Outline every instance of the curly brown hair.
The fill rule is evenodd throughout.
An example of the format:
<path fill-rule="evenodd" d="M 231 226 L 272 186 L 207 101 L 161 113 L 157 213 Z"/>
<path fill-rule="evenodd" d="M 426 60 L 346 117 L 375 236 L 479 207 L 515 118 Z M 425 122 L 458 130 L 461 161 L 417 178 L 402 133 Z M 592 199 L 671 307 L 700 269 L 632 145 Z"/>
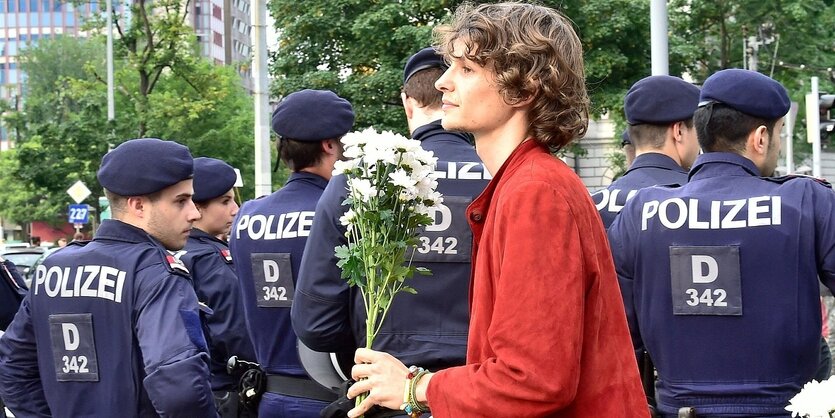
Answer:
<path fill-rule="evenodd" d="M 584 136 L 588 128 L 589 102 L 585 82 L 582 46 L 570 20 L 557 11 L 543 6 L 527 3 L 507 2 L 503 3 L 475 5 L 466 2 L 456 10 L 451 23 L 437 27 L 434 31 L 436 49 L 448 59 L 453 52 L 453 43 L 459 40 L 466 46 L 465 57 L 484 67 L 489 64 L 496 77 L 500 93 L 507 104 L 513 104 L 533 98 L 529 113 L 532 136 L 555 151 Z"/>

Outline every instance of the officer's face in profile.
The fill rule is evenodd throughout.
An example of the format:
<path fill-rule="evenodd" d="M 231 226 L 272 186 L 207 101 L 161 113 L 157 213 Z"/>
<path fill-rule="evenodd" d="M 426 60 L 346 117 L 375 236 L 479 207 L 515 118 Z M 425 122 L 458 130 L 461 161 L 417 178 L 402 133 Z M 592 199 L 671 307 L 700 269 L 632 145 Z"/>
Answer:
<path fill-rule="evenodd" d="M 158 197 L 153 201 L 148 199 L 146 203 L 148 207 L 147 212 L 148 220 L 145 228 L 148 233 L 163 244 L 166 249 L 174 251 L 182 249 L 185 245 L 194 221 L 200 218 L 200 214 L 192 200 L 193 190 L 192 179 L 187 179 L 165 189 L 158 193 Z"/>
<path fill-rule="evenodd" d="M 207 204 L 202 205 L 198 208 L 201 214 L 201 218 L 195 222 L 194 226 L 211 235 L 224 235 L 229 233 L 234 219 L 238 211 L 239 207 L 234 198 L 234 192 L 231 188 L 227 193 L 211 200 Z"/>

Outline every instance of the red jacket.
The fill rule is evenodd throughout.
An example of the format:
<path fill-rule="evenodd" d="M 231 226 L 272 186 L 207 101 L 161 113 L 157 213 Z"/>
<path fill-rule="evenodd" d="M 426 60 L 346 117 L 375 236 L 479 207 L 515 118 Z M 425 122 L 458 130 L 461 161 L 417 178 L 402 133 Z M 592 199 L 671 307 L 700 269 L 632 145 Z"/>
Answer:
<path fill-rule="evenodd" d="M 613 263 L 604 228 L 586 189 L 573 171 L 532 139 L 517 147 L 480 196 L 467 209 L 474 236 L 473 273 L 470 292 L 471 316 L 466 365 L 440 371 L 430 380 L 427 396 L 434 417 L 596 417 L 615 418 L 648 417 L 649 413 L 638 372 Z"/>

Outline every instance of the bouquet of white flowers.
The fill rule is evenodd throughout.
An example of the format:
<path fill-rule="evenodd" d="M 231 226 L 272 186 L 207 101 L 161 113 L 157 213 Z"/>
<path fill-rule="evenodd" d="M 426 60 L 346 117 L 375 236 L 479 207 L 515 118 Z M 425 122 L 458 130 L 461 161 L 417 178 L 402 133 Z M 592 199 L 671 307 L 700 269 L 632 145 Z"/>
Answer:
<path fill-rule="evenodd" d="M 790 404 L 785 409 L 792 413 L 792 417 L 825 418 L 831 418 L 835 417 L 835 378 L 831 378 L 821 382 L 814 380 L 805 384 L 800 393 L 799 393 L 790 400 Z"/>
<path fill-rule="evenodd" d="M 347 180 L 348 197 L 343 204 L 350 207 L 339 221 L 347 227 L 348 244 L 334 248 L 342 274 L 349 284 L 360 288 L 367 314 L 366 327 L 366 347 L 370 348 L 395 295 L 402 291 L 415 293 L 414 289 L 405 284 L 404 280 L 416 273 L 429 274 L 428 269 L 410 266 L 419 227 L 432 224 L 433 220 L 429 215 L 434 207 L 442 202 L 442 196 L 436 191 L 437 183 L 434 167 L 437 160 L 431 152 L 421 149 L 419 141 L 388 132 L 379 133 L 370 128 L 357 133 L 350 133 L 341 138 L 345 148 L 344 156 L 349 160 L 337 162 L 333 175 L 344 174 Z"/>

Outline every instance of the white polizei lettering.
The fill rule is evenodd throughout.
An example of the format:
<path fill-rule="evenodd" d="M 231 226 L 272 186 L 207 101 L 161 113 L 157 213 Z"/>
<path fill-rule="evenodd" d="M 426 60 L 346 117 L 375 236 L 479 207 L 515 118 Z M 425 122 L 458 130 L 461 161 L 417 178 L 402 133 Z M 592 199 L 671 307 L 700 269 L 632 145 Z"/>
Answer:
<path fill-rule="evenodd" d="M 482 178 L 482 172 L 473 172 L 470 170 L 478 165 L 477 163 L 472 162 L 468 163 L 464 163 L 463 167 L 460 168 L 458 172 L 458 178 L 464 180 L 478 180 Z"/>
<path fill-rule="evenodd" d="M 282 236 L 282 238 L 294 238 L 298 236 L 297 231 L 293 230 L 299 215 L 299 212 L 292 212 L 284 214 L 286 215 L 285 221 L 289 217 L 289 222 L 285 226 Z"/>
<path fill-rule="evenodd" d="M 618 194 L 622 191 L 619 189 L 613 189 L 609 197 L 609 202 L 607 210 L 610 212 L 617 213 L 621 211 L 624 205 L 619 205 L 616 203 Z"/>
<path fill-rule="evenodd" d="M 72 297 L 73 295 L 73 289 L 69 289 L 68 286 L 70 284 L 70 280 L 62 280 L 61 291 L 61 297 Z M 63 277 L 69 277 L 70 275 L 70 268 L 65 266 L 63 274 L 62 278 Z"/>
<path fill-rule="evenodd" d="M 42 264 L 36 269 L 35 278 L 35 284 L 33 292 L 37 296 L 40 286 L 44 284 L 45 277 L 46 273 L 46 267 Z"/>
<path fill-rule="evenodd" d="M 46 294 L 50 297 L 54 297 L 58 296 L 60 289 L 60 284 L 62 275 L 60 267 L 56 266 L 53 266 L 48 269 L 45 279 L 44 278 Z M 55 277 L 54 283 L 54 287 L 50 287 L 50 282 L 53 277 Z"/>
<path fill-rule="evenodd" d="M 678 229 L 687 222 L 687 208 L 685 202 L 679 198 L 672 198 L 662 202 L 659 207 L 659 219 L 663 225 L 669 229 Z M 667 210 L 670 204 L 675 204 L 679 209 L 679 217 L 673 222 L 669 221 Z"/>
<path fill-rule="evenodd" d="M 781 225 L 781 196 L 772 196 L 772 202 L 771 206 L 772 210 L 772 214 L 771 225 Z"/>
<path fill-rule="evenodd" d="M 648 230 L 647 229 L 648 220 L 656 215 L 658 211 L 659 205 L 659 201 L 648 201 L 650 202 L 645 202 L 642 208 L 642 231 Z"/>
<path fill-rule="evenodd" d="M 266 240 L 273 240 L 277 237 L 280 232 L 281 224 L 283 221 L 283 214 L 279 219 L 279 224 L 275 230 L 272 230 L 272 226 L 275 219 L 275 215 L 268 215 L 266 222 L 264 238 Z"/>
<path fill-rule="evenodd" d="M 698 208 L 698 200 L 690 198 L 689 201 L 688 226 L 689 229 L 709 229 L 709 221 L 699 221 L 698 218 L 699 211 Z"/>
<path fill-rule="evenodd" d="M 718 263 L 714 258 L 706 255 L 691 255 L 692 269 L 692 277 L 694 283 L 710 283 L 716 280 L 718 276 Z M 703 275 L 703 266 L 707 266 L 707 273 Z"/>
<path fill-rule="evenodd" d="M 758 217 L 758 215 L 763 214 L 769 215 L 770 209 L 769 205 L 771 200 L 771 196 L 762 196 L 749 199 L 748 218 L 748 226 L 766 226 L 771 224 L 771 215 L 764 218 Z M 760 204 L 765 202 L 769 202 L 765 206 Z"/>
<path fill-rule="evenodd" d="M 711 201 L 711 209 L 710 213 L 711 217 L 710 225 L 710 229 L 720 229 L 721 209 L 722 201 Z"/>
<path fill-rule="evenodd" d="M 447 178 L 451 179 L 455 179 L 456 177 L 456 164 L 452 162 L 449 162 L 447 166 Z"/>
<path fill-rule="evenodd" d="M 65 348 L 68 351 L 74 351 L 78 349 L 80 343 L 79 332 L 78 328 L 75 324 L 71 323 L 62 323 L 61 325 Z"/>
<path fill-rule="evenodd" d="M 305 211 L 300 213 L 299 218 L 299 227 L 298 236 L 309 236 L 312 225 L 315 212 L 311 211 Z"/>
<path fill-rule="evenodd" d="M 87 265 L 62 268 L 58 266 L 46 267 L 41 265 L 36 274 L 34 294 L 38 294 L 40 286 L 44 286 L 47 296 L 67 298 L 78 297 L 93 297 L 110 300 L 118 303 L 122 301 L 126 272 L 117 269 L 109 266 Z"/>
<path fill-rule="evenodd" d="M 644 202 L 642 210 L 642 230 L 647 230 L 649 221 L 656 216 L 664 227 L 670 229 L 678 229 L 686 224 L 688 229 L 694 230 L 717 229 L 735 229 L 776 225 L 780 225 L 782 221 L 782 201 L 780 196 L 758 196 L 745 199 L 722 201 L 700 201 L 691 197 L 687 202 L 679 198 L 671 198 L 661 202 L 655 201 Z M 709 204 L 710 209 L 708 216 L 701 215 L 698 207 Z M 676 207 L 678 215 L 671 211 L 671 207 Z"/>
<path fill-rule="evenodd" d="M 448 179 L 471 180 L 491 179 L 492 177 L 483 165 L 483 164 L 475 162 L 458 163 L 454 162 L 446 162 L 446 168 L 441 164 L 436 165 L 435 172 L 438 179 Z M 477 167 L 481 166 L 481 171 L 473 170 L 473 168 Z"/>
<path fill-rule="evenodd" d="M 260 239 L 264 234 L 266 227 L 266 220 L 263 215 L 255 215 L 250 217 L 249 225 L 247 231 L 251 239 L 256 240 Z M 260 229 L 256 231 L 253 226 L 257 223 L 260 225 Z"/>
<path fill-rule="evenodd" d="M 100 270 L 101 266 L 92 265 L 84 266 L 84 272 L 87 273 L 84 281 L 80 291 L 80 296 L 85 297 L 96 297 L 97 295 L 96 289 L 92 285 Z"/>
<path fill-rule="evenodd" d="M 249 221 L 249 215 L 242 215 L 239 220 L 237 225 L 236 226 L 236 239 L 240 239 L 241 235 L 241 231 L 247 228 Z"/>
<path fill-rule="evenodd" d="M 736 216 L 742 209 L 746 203 L 746 199 L 738 199 L 740 200 L 724 201 L 723 204 L 725 206 L 731 206 L 730 209 L 722 220 L 722 229 L 732 229 L 743 228 L 746 226 L 746 222 L 744 219 L 738 220 L 733 220 Z"/>
<path fill-rule="evenodd" d="M 265 281 L 268 283 L 273 283 L 278 281 L 280 274 L 278 263 L 272 260 L 263 260 L 263 265 Z"/>
<path fill-rule="evenodd" d="M 593 200 L 597 200 L 594 198 L 599 195 L 603 197 L 602 198 L 600 202 L 596 203 L 595 204 L 597 210 L 599 211 L 603 209 L 607 205 L 609 196 L 609 190 L 607 189 L 602 189 L 592 195 Z"/>

